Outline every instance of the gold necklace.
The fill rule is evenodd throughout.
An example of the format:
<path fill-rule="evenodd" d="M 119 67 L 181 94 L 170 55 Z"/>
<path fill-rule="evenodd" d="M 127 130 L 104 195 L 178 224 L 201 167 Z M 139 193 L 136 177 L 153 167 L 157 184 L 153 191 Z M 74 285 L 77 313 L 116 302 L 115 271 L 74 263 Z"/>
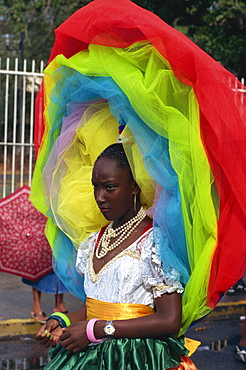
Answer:
<path fill-rule="evenodd" d="M 106 256 L 108 252 L 113 250 L 125 240 L 129 237 L 129 236 L 136 228 L 142 221 L 146 216 L 146 213 L 142 207 L 141 207 L 139 211 L 136 216 L 132 218 L 128 221 L 119 227 L 115 229 L 113 229 L 113 221 L 108 225 L 100 239 L 97 248 L 95 252 L 96 258 L 100 259 Z M 115 242 L 110 245 L 111 238 L 118 238 Z"/>

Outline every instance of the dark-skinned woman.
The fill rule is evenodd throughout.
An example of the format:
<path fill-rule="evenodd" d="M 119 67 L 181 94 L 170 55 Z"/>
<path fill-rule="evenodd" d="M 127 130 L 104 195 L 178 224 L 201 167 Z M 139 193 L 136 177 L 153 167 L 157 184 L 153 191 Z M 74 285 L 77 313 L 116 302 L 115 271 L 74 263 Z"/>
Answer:
<path fill-rule="evenodd" d="M 101 212 L 110 223 L 99 231 L 91 234 L 80 246 L 78 250 L 76 264 L 77 271 L 84 276 L 84 286 L 87 298 L 85 307 L 78 312 L 58 315 L 54 314 L 49 317 L 46 324 L 41 328 L 36 337 L 45 347 L 55 347 L 50 354 L 52 360 L 45 368 L 50 369 L 85 369 L 197 369 L 187 356 L 188 350 L 184 347 L 184 338 L 174 338 L 180 329 L 182 313 L 181 296 L 183 289 L 178 281 L 171 285 L 165 280 L 160 259 L 156 250 L 153 235 L 152 221 L 146 214 L 140 203 L 139 196 L 141 191 L 133 176 L 122 144 L 113 144 L 102 152 L 94 164 L 92 178 L 95 199 Z"/>

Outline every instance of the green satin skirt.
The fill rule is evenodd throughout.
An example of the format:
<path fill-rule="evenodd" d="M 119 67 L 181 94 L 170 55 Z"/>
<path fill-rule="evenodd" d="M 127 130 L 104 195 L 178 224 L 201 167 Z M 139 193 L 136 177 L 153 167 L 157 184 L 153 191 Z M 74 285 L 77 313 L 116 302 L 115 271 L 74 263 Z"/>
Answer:
<path fill-rule="evenodd" d="M 174 339 L 170 337 L 165 340 L 154 339 L 150 338 L 144 339 L 126 339 L 128 338 L 113 339 L 110 341 L 105 341 L 95 345 L 90 345 L 79 352 L 75 353 L 68 351 L 59 344 L 54 348 L 49 351 L 51 361 L 45 366 L 45 370 L 80 370 L 78 369 L 90 370 L 163 370 L 179 366 L 180 362 L 180 356 L 187 356 L 188 351 L 184 346 L 184 342 L 183 338 Z"/>

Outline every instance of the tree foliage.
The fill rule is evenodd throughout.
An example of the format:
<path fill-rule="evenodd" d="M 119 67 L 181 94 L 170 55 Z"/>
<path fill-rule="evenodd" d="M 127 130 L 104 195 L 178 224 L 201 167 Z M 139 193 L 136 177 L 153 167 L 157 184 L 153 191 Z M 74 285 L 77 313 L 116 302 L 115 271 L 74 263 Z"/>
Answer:
<path fill-rule="evenodd" d="M 245 0 L 175 0 L 171 1 L 163 0 L 136 0 L 135 2 L 156 14 L 170 25 L 178 29 L 187 36 L 205 51 L 226 68 L 239 77 L 246 77 L 246 4 Z"/>
<path fill-rule="evenodd" d="M 217 2 L 211 1 L 207 1 L 207 6 L 205 10 L 199 13 L 199 9 L 195 7 L 188 9 L 191 17 L 189 18 L 183 19 L 181 24 L 185 24 L 187 27 L 187 35 L 204 50 L 233 73 L 239 77 L 246 76 L 246 5 L 245 1 L 233 0 L 218 0 Z"/>
<path fill-rule="evenodd" d="M 246 75 L 246 5 L 245 0 L 156 0 L 133 0 L 139 5 L 153 12 L 173 27 L 177 28 L 228 69 L 239 77 Z M 54 29 L 58 26 L 75 11 L 93 0 L 68 1 L 64 0 L 5 0 L 0 7 L 0 31 L 2 36 L 2 42 L 0 55 L 9 55 L 18 56 L 20 51 L 24 51 L 24 58 L 47 61 L 54 39 Z M 13 35 L 8 38 L 10 46 L 6 48 L 7 34 Z"/>
<path fill-rule="evenodd" d="M 54 41 L 54 29 L 67 19 L 71 14 L 91 1 L 85 0 L 71 1 L 63 0 L 5 0 L 3 5 L 0 6 L 0 30 L 2 37 L 2 48 L 1 46 L 2 55 L 6 55 L 19 56 L 23 50 L 24 58 L 29 59 L 42 60 L 47 61 Z M 9 37 L 10 46 L 6 47 L 6 42 Z"/>

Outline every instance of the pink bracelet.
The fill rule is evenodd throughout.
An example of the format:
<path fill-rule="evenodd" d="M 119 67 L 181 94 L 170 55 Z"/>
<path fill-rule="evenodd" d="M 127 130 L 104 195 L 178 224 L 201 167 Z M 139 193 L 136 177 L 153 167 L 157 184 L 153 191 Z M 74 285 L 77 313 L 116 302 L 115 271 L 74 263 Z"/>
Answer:
<path fill-rule="evenodd" d="M 96 321 L 98 321 L 98 319 L 92 319 L 88 321 L 86 328 L 86 334 L 89 341 L 93 343 L 98 343 L 102 341 L 102 339 L 96 339 L 94 335 L 94 326 Z"/>

